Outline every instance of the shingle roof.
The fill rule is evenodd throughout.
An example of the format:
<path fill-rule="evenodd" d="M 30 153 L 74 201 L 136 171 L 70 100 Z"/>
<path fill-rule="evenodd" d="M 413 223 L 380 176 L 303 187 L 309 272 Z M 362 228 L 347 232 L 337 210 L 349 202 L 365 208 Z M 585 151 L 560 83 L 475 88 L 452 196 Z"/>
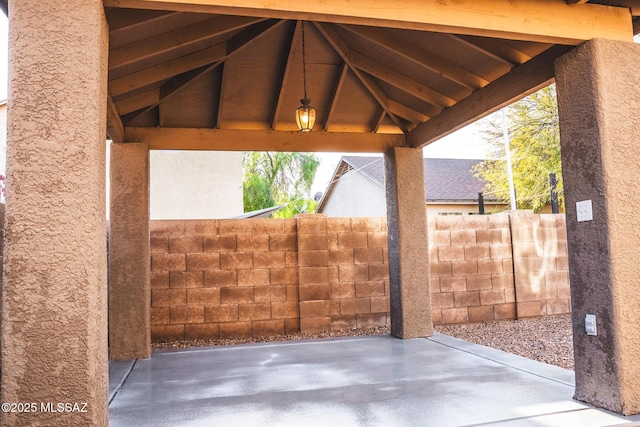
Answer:
<path fill-rule="evenodd" d="M 456 201 L 477 200 L 478 192 L 483 191 L 484 183 L 481 179 L 475 177 L 472 171 L 473 166 L 483 161 L 476 159 L 451 159 L 425 158 L 424 162 L 426 195 L 427 201 L 445 200 Z M 343 156 L 341 160 L 369 177 L 380 185 L 384 187 L 384 166 L 382 157 Z"/>

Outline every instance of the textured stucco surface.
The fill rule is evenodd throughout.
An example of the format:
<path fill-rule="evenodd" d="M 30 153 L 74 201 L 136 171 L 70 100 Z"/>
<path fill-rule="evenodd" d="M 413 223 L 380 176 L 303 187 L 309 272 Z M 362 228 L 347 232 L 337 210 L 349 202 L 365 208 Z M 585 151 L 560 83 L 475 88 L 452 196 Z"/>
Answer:
<path fill-rule="evenodd" d="M 566 206 L 572 300 L 577 399 L 624 414 L 640 413 L 640 365 L 636 361 L 640 350 L 640 295 L 637 284 L 640 273 L 640 169 L 638 162 L 640 155 L 640 78 L 636 70 L 640 59 L 640 46 L 632 43 L 593 40 L 577 48 L 557 61 L 556 68 Z M 576 201 L 592 200 L 594 221 L 577 222 Z M 584 318 L 588 313 L 597 315 L 598 337 L 586 336 Z"/>
<path fill-rule="evenodd" d="M 431 301 L 427 223 L 425 203 L 424 176 L 424 166 L 421 149 L 399 148 L 390 148 L 384 155 L 387 208 L 390 296 L 391 332 L 395 337 L 412 338 L 430 336 L 434 333 L 431 315 Z"/>
<path fill-rule="evenodd" d="M 113 144 L 110 148 L 111 155 L 110 170 L 109 277 L 109 355 L 111 360 L 125 360 L 151 357 L 150 309 L 149 220 L 149 152 L 147 144 L 141 143 Z"/>
<path fill-rule="evenodd" d="M 1 413 L 0 426 L 62 425 L 69 426 L 107 425 L 108 368 L 107 363 L 107 275 L 105 203 L 105 154 L 107 57 L 108 47 L 107 28 L 102 2 L 98 0 L 71 0 L 63 3 L 26 0 L 11 2 L 9 41 L 8 176 L 6 216 L 6 252 L 2 341 L 2 403 L 37 403 L 38 411 L 34 413 Z M 39 404 L 48 403 L 87 403 L 85 413 L 41 412 Z"/>
<path fill-rule="evenodd" d="M 243 186 L 242 152 L 198 151 L 161 151 L 155 150 L 150 152 L 150 219 L 205 219 L 230 218 L 244 213 L 243 200 Z"/>

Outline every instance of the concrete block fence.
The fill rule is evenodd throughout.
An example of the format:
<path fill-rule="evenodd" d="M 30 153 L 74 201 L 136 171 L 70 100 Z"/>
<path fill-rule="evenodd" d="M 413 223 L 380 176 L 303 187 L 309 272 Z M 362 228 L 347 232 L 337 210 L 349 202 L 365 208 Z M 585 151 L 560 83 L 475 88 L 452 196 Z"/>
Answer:
<path fill-rule="evenodd" d="M 312 332 L 389 325 L 389 293 L 386 218 L 328 218 L 322 215 L 305 215 L 295 219 L 197 220 L 151 221 L 151 317 L 153 341 L 271 336 L 297 332 Z M 518 213 L 484 216 L 440 216 L 429 219 L 429 233 L 433 320 L 435 324 L 473 322 L 566 313 L 570 311 L 566 236 L 564 216 Z"/>

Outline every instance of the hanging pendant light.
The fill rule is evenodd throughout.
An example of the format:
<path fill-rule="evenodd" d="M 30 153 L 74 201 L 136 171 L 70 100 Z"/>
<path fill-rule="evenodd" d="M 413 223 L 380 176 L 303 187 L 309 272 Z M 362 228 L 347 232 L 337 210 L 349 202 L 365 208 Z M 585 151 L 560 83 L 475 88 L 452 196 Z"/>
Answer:
<path fill-rule="evenodd" d="M 301 106 L 296 109 L 296 122 L 300 131 L 303 132 L 309 132 L 312 130 L 315 123 L 316 115 L 316 110 L 310 104 L 311 100 L 307 97 L 306 78 L 306 62 L 305 39 L 304 21 L 302 21 L 302 48 L 303 70 L 303 77 L 304 97 L 301 101 Z"/>

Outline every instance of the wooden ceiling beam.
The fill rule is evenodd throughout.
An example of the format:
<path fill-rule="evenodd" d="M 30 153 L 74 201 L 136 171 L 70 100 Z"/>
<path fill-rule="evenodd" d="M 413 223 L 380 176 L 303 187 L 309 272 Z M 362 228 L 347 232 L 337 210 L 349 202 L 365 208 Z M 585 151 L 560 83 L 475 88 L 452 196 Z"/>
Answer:
<path fill-rule="evenodd" d="M 270 20 L 261 22 L 252 26 L 227 42 L 204 49 L 161 64 L 138 71 L 113 80 L 109 82 L 109 88 L 114 97 L 170 78 L 195 69 L 208 65 L 222 62 L 246 45 L 255 41 L 262 35 L 284 22 Z"/>
<path fill-rule="evenodd" d="M 496 70 L 501 74 L 505 74 L 512 68 L 514 64 L 498 55 L 486 50 L 462 37 L 457 35 L 451 34 L 447 34 L 446 36 L 453 40 L 470 48 L 484 55 L 497 61 L 500 65 L 496 66 Z"/>
<path fill-rule="evenodd" d="M 110 33 L 115 33 L 121 31 L 127 31 L 143 27 L 157 25 L 157 21 L 165 19 L 171 15 L 177 15 L 182 12 L 176 12 L 160 10 L 139 10 L 117 9 L 112 9 L 105 12 L 109 23 L 109 29 Z"/>
<path fill-rule="evenodd" d="M 234 16 L 219 16 L 212 19 L 194 24 L 154 37 L 146 39 L 111 50 L 109 54 L 109 66 L 110 70 L 182 47 L 216 37 L 262 21 L 263 19 L 257 18 Z"/>
<path fill-rule="evenodd" d="M 501 41 L 496 39 L 482 38 L 467 36 L 452 36 L 458 38 L 467 45 L 479 51 L 503 62 L 511 66 L 521 65 L 531 59 L 531 56 L 516 49 Z"/>
<path fill-rule="evenodd" d="M 340 71 L 332 92 L 331 98 L 330 105 L 325 117 L 324 121 L 325 125 L 324 129 L 329 132 L 331 121 L 334 116 L 335 111 L 337 107 L 338 100 L 348 73 L 349 67 L 345 62 Z"/>
<path fill-rule="evenodd" d="M 383 109 L 372 127 L 373 128 L 373 132 L 378 132 L 378 131 L 382 125 L 386 116 L 386 113 Z"/>
<path fill-rule="evenodd" d="M 587 40 L 598 38 L 631 41 L 632 29 L 629 17 L 629 9 L 595 4 L 569 5 L 563 0 L 521 0 L 517 1 L 499 0 L 457 0 L 453 3 L 440 0 L 377 0 L 373 8 L 370 0 L 311 0 L 304 2 L 293 2 L 289 0 L 181 0 L 103 0 L 104 6 L 113 7 L 171 10 L 291 19 L 386 27 L 534 41 L 555 44 L 568 44 L 577 45 Z"/>
<path fill-rule="evenodd" d="M 113 96 L 117 96 L 178 75 L 209 64 L 218 62 L 224 59 L 227 54 L 227 43 L 220 44 L 158 65 L 112 80 L 109 84 L 110 90 Z"/>
<path fill-rule="evenodd" d="M 407 131 L 406 127 L 389 108 L 389 99 L 379 86 L 360 72 L 357 67 L 350 63 L 350 49 L 334 28 L 327 24 L 314 22 L 314 24 L 325 38 L 332 46 L 336 52 L 340 55 L 344 62 L 350 67 L 352 71 L 379 104 L 387 113 L 393 122 L 402 130 Z"/>
<path fill-rule="evenodd" d="M 398 116 L 406 120 L 415 125 L 422 123 L 430 119 L 430 117 L 420 112 L 414 110 L 400 103 L 390 99 L 387 102 L 387 106 L 393 115 Z M 408 129 L 414 126 L 407 127 L 406 125 L 401 127 L 401 129 Z"/>
<path fill-rule="evenodd" d="M 128 122 L 132 121 L 164 103 L 174 95 L 202 76 L 208 73 L 217 67 L 221 65 L 224 61 L 237 52 L 243 47 L 250 44 L 256 40 L 261 35 L 265 32 L 256 35 L 255 29 L 245 31 L 252 33 L 250 34 L 254 37 L 242 37 L 244 44 L 237 43 L 233 38 L 234 44 L 234 50 L 217 62 L 187 72 L 174 77 L 160 87 L 160 95 L 157 103 L 150 105 L 145 109 L 137 114 L 129 117 Z M 273 21 L 272 25 L 265 27 L 262 24 L 261 27 L 268 29 L 277 26 Z"/>
<path fill-rule="evenodd" d="M 334 152 L 359 152 L 382 153 L 394 145 L 401 136 L 389 134 L 358 133 L 309 132 L 305 133 L 296 131 L 205 129 L 181 128 L 148 128 L 126 127 L 125 132 L 126 142 L 146 142 L 151 150 L 207 150 L 230 151 L 261 151 Z"/>
<path fill-rule="evenodd" d="M 224 61 L 236 54 L 244 48 L 250 46 L 258 41 L 263 37 L 287 22 L 286 20 L 281 20 L 277 21 L 273 20 L 260 22 L 246 29 L 233 37 L 228 43 L 228 54 Z M 224 68 L 222 70 L 222 76 L 220 80 L 220 93 L 218 105 L 218 113 L 216 119 L 216 127 L 221 127 L 220 119 L 224 106 L 224 92 L 226 85 L 227 74 Z"/>
<path fill-rule="evenodd" d="M 118 108 L 119 113 L 123 116 L 128 114 L 159 103 L 160 99 L 160 89 L 153 89 L 143 93 L 119 100 L 116 104 Z"/>
<path fill-rule="evenodd" d="M 113 142 L 120 143 L 124 141 L 125 133 L 123 124 L 121 120 L 120 115 L 110 94 L 107 99 L 107 135 Z"/>
<path fill-rule="evenodd" d="M 503 107 L 508 105 L 549 84 L 554 78 L 553 60 L 568 51 L 569 47 L 559 45 L 551 48 L 524 64 L 515 68 L 509 73 L 501 77 L 487 86 L 476 91 L 471 95 L 427 122 L 420 125 L 407 134 L 407 141 L 412 147 L 421 148 Z"/>
<path fill-rule="evenodd" d="M 290 73 L 294 55 L 294 48 L 301 32 L 302 21 L 296 21 L 296 23 L 289 35 L 288 52 L 282 72 L 280 80 L 280 88 L 276 97 L 276 101 L 271 120 L 271 129 L 276 131 L 277 121 L 281 108 Z"/>
<path fill-rule="evenodd" d="M 474 90 L 487 85 L 489 81 L 480 76 L 476 75 L 469 71 L 428 51 L 410 43 L 406 40 L 387 31 L 378 28 L 358 26 L 342 26 L 346 29 L 357 34 L 402 57 L 439 75 L 467 89 Z"/>
<path fill-rule="evenodd" d="M 202 76 L 213 70 L 215 68 L 220 65 L 220 61 L 215 63 L 205 66 L 174 77 L 162 85 L 158 90 L 158 98 L 157 102 L 148 105 L 144 110 L 140 110 L 137 114 L 128 117 L 125 123 L 129 123 L 146 114 L 150 111 L 164 103 L 181 90 Z M 158 113 L 162 113 L 161 108 Z M 122 115 L 127 114 L 122 111 Z M 162 127 L 162 120 L 160 120 L 161 124 Z"/>
<path fill-rule="evenodd" d="M 357 51 L 350 50 L 350 63 L 362 71 L 379 79 L 405 92 L 434 106 L 436 110 L 429 114 L 433 115 L 439 113 L 441 109 L 450 107 L 458 101 L 453 99 L 394 70 Z"/>

